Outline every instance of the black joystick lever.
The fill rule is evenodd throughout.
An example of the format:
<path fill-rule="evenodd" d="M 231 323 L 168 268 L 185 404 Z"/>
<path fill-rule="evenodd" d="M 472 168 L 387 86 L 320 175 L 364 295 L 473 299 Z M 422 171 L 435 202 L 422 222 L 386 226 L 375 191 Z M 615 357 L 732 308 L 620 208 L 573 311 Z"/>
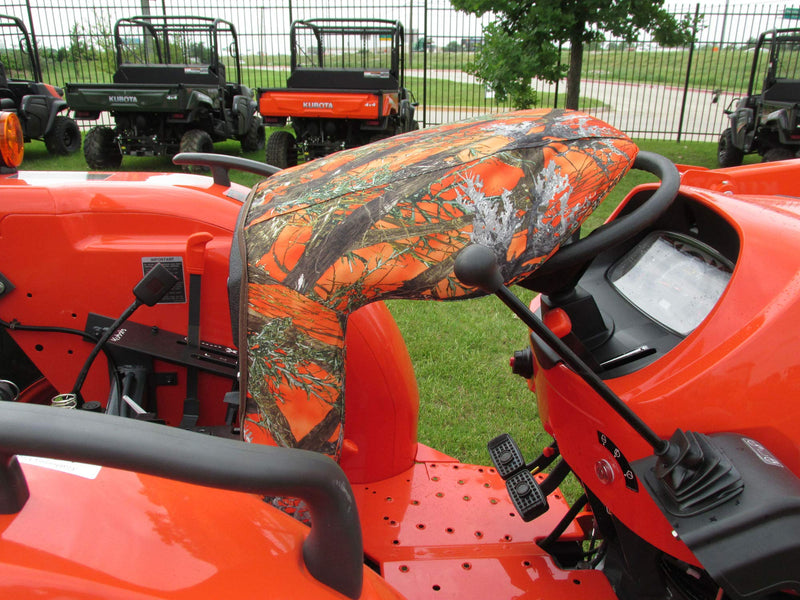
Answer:
<path fill-rule="evenodd" d="M 654 456 L 635 461 L 633 468 L 645 482 L 652 496 L 663 512 L 671 518 L 678 516 L 690 519 L 736 501 L 744 488 L 743 478 L 731 460 L 727 456 L 722 443 L 711 436 L 677 429 L 669 441 L 662 439 L 611 390 L 596 373 L 517 298 L 506 286 L 492 250 L 483 246 L 473 245 L 463 249 L 456 258 L 455 273 L 461 282 L 495 294 L 552 350 L 558 354 L 567 366 L 576 372 L 626 422 L 653 448 Z M 508 444 L 498 438 L 490 443 L 490 450 L 500 473 L 504 476 L 512 500 L 523 518 L 534 518 L 547 509 L 545 486 L 538 486 L 525 468 L 519 468 L 523 457 Z M 731 530 L 731 525 L 722 527 L 724 535 Z M 515 480 L 518 473 L 524 480 Z M 514 475 L 505 474 L 510 470 Z"/>
<path fill-rule="evenodd" d="M 133 289 L 135 300 L 111 326 L 107 328 L 90 353 L 84 364 L 82 369 L 77 378 L 71 393 L 76 396 L 78 407 L 82 407 L 84 403 L 80 391 L 90 368 L 94 360 L 115 331 L 142 305 L 153 306 L 159 302 L 175 284 L 179 280 L 165 268 L 161 263 L 157 263 L 136 285 Z"/>
<path fill-rule="evenodd" d="M 478 288 L 486 292 L 495 294 L 505 304 L 548 346 L 561 357 L 563 362 L 585 380 L 600 396 L 616 412 L 652 447 L 656 455 L 666 454 L 670 448 L 670 443 L 660 437 L 613 392 L 596 373 L 537 317 L 504 285 L 504 279 L 499 267 L 493 250 L 485 246 L 474 244 L 462 249 L 455 261 L 455 276 L 465 285 Z"/>

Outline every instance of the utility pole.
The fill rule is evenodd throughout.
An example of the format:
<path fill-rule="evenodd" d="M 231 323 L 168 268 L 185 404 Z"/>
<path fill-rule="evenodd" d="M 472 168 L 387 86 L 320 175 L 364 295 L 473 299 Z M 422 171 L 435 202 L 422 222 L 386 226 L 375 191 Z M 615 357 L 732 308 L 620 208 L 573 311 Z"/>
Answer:
<path fill-rule="evenodd" d="M 721 31 L 720 35 L 719 50 L 722 50 L 725 38 L 727 18 L 728 16 L 729 0 L 726 0 L 725 5 L 724 11 Z"/>

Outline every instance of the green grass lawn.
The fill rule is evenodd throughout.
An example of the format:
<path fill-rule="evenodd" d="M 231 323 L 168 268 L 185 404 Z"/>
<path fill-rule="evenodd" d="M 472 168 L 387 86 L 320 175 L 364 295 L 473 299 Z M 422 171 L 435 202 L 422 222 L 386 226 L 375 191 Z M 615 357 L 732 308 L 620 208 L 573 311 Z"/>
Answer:
<path fill-rule="evenodd" d="M 21 170 L 83 171 L 89 170 L 81 150 L 69 156 L 53 156 L 49 154 L 43 142 L 33 141 L 25 145 L 25 153 Z M 124 156 L 119 171 L 138 171 L 181 172 L 181 167 L 174 165 L 169 157 L 140 157 Z M 240 142 L 232 140 L 215 144 L 215 152 L 234 156 L 238 156 L 263 163 L 265 159 L 264 151 L 242 152 Z M 231 172 L 231 179 L 236 182 L 250 187 L 260 180 L 260 176 L 239 172 Z"/>
<path fill-rule="evenodd" d="M 421 398 L 419 440 L 467 462 L 485 463 L 488 459 L 485 449 L 487 440 L 502 432 L 511 432 L 528 456 L 533 457 L 548 440 L 538 421 L 535 400 L 522 378 L 511 374 L 508 363 L 513 351 L 526 346 L 526 328 L 494 296 L 481 299 L 447 303 L 402 301 L 393 301 L 388 304 L 407 342 L 418 380 Z M 713 168 L 716 164 L 716 144 L 705 142 L 685 142 L 640 140 L 640 148 L 666 155 L 675 162 Z M 81 153 L 68 157 L 53 158 L 48 155 L 42 143 L 27 144 L 24 167 L 28 169 L 85 170 L 86 166 Z M 630 189 L 637 184 L 653 180 L 652 176 L 639 172 L 631 172 L 590 219 L 589 229 L 601 223 Z M 173 171 L 179 170 L 168 159 L 124 157 L 122 169 Z M 242 156 L 238 142 L 216 144 L 216 151 Z M 259 178 L 244 174 L 233 174 L 234 179 L 251 186 Z M 242 155 L 259 161 L 263 160 L 262 151 Z M 533 295 L 527 290 L 516 289 L 527 303 Z"/>

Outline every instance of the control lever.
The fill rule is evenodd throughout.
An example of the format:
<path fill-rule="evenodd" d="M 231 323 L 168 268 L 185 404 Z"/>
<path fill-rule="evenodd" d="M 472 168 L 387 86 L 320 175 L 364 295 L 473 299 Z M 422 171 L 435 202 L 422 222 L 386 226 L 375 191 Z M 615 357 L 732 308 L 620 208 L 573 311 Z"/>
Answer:
<path fill-rule="evenodd" d="M 0 382 L 0 401 L 10 401 L 14 402 L 19 399 L 20 391 L 19 387 L 13 382 L 9 380 L 2 379 Z"/>
<path fill-rule="evenodd" d="M 160 301 L 175 284 L 179 280 L 167 270 L 161 263 L 157 263 L 136 285 L 133 289 L 135 300 L 122 314 L 117 320 L 106 329 L 87 358 L 76 380 L 71 393 L 75 395 L 78 409 L 84 404 L 80 391 L 90 368 L 100 351 L 116 330 L 142 305 L 153 306 Z"/>
<path fill-rule="evenodd" d="M 670 514 L 680 514 L 684 506 L 692 506 L 695 515 L 737 497 L 743 488 L 741 475 L 722 461 L 725 454 L 709 436 L 677 429 L 669 440 L 662 439 L 611 390 L 600 377 L 513 294 L 506 287 L 493 251 L 486 246 L 472 245 L 461 250 L 455 262 L 455 274 L 462 283 L 496 295 L 573 370 L 624 420 L 652 447 L 655 456 L 654 477 L 651 494 L 662 505 L 675 504 Z"/>
<path fill-rule="evenodd" d="M 505 304 L 552 350 L 558 354 L 566 365 L 577 373 L 621 417 L 652 447 L 656 455 L 661 456 L 670 452 L 670 443 L 659 436 L 614 393 L 596 373 L 537 317 L 506 287 L 493 250 L 485 246 L 473 244 L 462 249 L 457 256 L 455 263 L 455 275 L 464 285 L 478 288 L 486 292 L 494 294 Z"/>

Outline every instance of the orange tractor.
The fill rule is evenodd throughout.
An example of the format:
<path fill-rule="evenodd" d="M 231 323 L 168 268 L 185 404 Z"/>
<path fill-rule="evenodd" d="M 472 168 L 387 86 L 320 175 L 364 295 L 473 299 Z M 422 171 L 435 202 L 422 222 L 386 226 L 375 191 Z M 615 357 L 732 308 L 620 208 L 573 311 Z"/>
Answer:
<path fill-rule="evenodd" d="M 3 141 L 22 142 L 16 115 L 0 118 L 0 155 L 10 164 L 0 180 L 0 566 L 0 596 L 10 598 L 256 598 L 640 600 L 792 600 L 800 591 L 800 410 L 795 325 L 800 317 L 798 160 L 710 171 L 674 165 L 664 157 L 639 150 L 627 135 L 577 111 L 522 111 L 412 132 L 275 173 L 262 163 L 199 153 L 175 159 L 211 168 L 214 178 L 191 174 L 15 172 L 21 156 Z M 548 440 L 530 456 L 507 434 L 486 441 L 491 465 L 465 464 L 417 441 L 419 398 L 406 347 L 383 299 L 452 300 L 495 293 L 520 320 L 520 346 L 512 366 L 536 395 L 516 401 L 535 404 Z M 580 225 L 631 167 L 651 172 L 662 181 L 633 188 L 602 228 L 579 240 Z M 229 167 L 273 175 L 249 190 L 228 180 Z M 542 292 L 529 308 L 506 287 L 512 283 Z M 568 502 L 559 486 L 571 474 L 581 485 Z M 470 368 L 469 344 L 460 344 L 464 369 Z"/>

